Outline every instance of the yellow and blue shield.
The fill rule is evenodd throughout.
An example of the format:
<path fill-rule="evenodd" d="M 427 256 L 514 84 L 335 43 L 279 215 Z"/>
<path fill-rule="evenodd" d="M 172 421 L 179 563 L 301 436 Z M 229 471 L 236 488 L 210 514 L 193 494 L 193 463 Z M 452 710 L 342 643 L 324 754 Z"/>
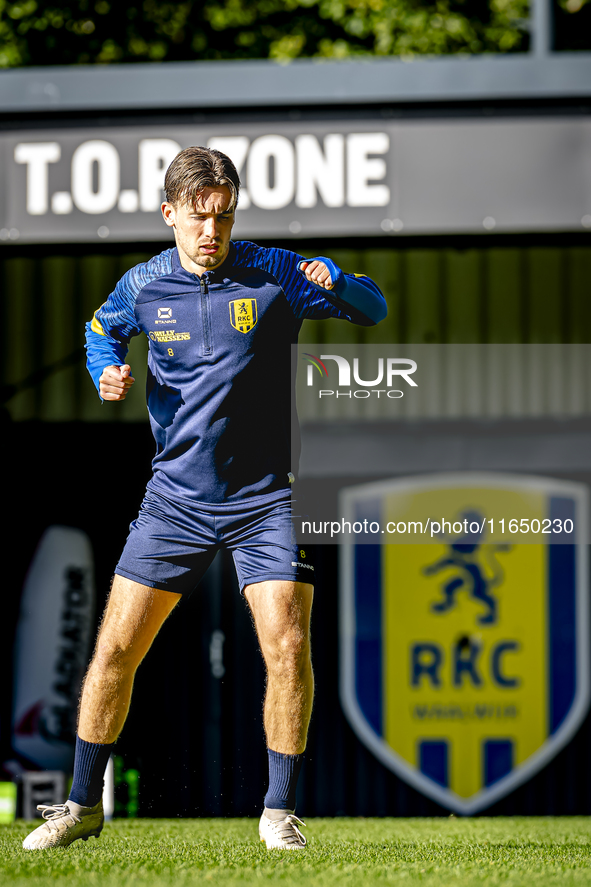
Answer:
<path fill-rule="evenodd" d="M 588 496 L 585 485 L 528 476 L 487 474 L 445 474 L 370 484 L 342 491 L 341 519 L 361 528 L 364 521 L 383 528 L 380 536 L 392 544 L 371 544 L 375 536 L 342 545 L 340 566 L 341 698 L 347 717 L 360 738 L 384 764 L 426 795 L 451 810 L 468 815 L 485 808 L 531 777 L 567 743 L 582 721 L 589 703 L 587 520 Z"/>
<path fill-rule="evenodd" d="M 258 318 L 256 299 L 238 299 L 229 302 L 230 320 L 232 326 L 237 330 L 243 333 L 248 333 L 256 325 Z"/>

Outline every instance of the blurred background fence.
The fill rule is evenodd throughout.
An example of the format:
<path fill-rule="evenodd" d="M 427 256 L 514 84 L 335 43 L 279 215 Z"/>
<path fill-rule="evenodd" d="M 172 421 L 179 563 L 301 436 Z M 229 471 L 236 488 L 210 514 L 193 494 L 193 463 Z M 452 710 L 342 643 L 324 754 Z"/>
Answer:
<path fill-rule="evenodd" d="M 591 339 L 591 303 L 588 296 L 591 277 L 591 245 L 571 245 L 562 236 L 563 243 L 538 245 L 409 247 L 400 242 L 381 247 L 343 248 L 342 241 L 288 242 L 281 244 L 311 257 L 326 252 L 346 270 L 370 275 L 381 286 L 390 307 L 387 319 L 377 327 L 369 328 L 328 321 L 305 321 L 299 338 L 302 343 L 411 344 L 458 343 L 481 344 L 585 344 Z M 81 329 L 127 269 L 153 255 L 159 245 L 152 250 L 140 252 L 77 249 L 61 255 L 61 248 L 28 248 L 25 255 L 0 256 L 0 271 L 4 295 L 2 357 L 6 404 L 11 420 L 130 422 L 146 420 L 143 386 L 147 340 L 132 339 L 129 358 L 138 382 L 124 409 L 117 414 L 102 407 L 86 375 L 81 347 Z M 573 394 L 570 402 L 558 393 L 556 403 L 540 410 L 540 414 L 584 415 L 590 411 L 585 397 Z M 481 415 L 486 415 L 490 405 L 480 401 Z M 582 382 L 575 372 L 572 385 Z"/>

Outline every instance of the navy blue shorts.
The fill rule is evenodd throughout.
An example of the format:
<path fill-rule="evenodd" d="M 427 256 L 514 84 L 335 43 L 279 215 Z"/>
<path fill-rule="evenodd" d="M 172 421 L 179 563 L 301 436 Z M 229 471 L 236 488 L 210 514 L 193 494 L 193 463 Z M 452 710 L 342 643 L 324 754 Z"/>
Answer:
<path fill-rule="evenodd" d="M 314 584 L 314 568 L 307 549 L 297 546 L 291 514 L 291 498 L 289 489 L 248 502 L 218 505 L 172 501 L 148 489 L 137 518 L 130 526 L 130 532 L 115 573 L 144 585 L 181 594 L 189 593 L 196 587 L 220 548 L 232 551 L 241 592 L 249 584 L 270 580 L 286 580 Z"/>

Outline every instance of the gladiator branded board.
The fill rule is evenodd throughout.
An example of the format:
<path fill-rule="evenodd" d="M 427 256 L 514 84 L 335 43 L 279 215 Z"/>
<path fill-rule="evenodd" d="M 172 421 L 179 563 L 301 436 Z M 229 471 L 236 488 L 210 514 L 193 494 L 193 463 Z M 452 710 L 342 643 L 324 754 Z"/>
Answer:
<path fill-rule="evenodd" d="M 95 602 L 93 553 L 88 535 L 75 528 L 54 525 L 46 530 L 40 541 L 29 569 L 22 594 L 14 657 L 14 691 L 12 737 L 13 750 L 42 769 L 70 771 L 74 757 L 75 723 L 81 682 L 89 660 Z"/>
<path fill-rule="evenodd" d="M 388 545 L 354 544 L 341 547 L 341 696 L 345 712 L 357 734 L 380 761 L 420 791 L 448 809 L 467 815 L 485 809 L 531 777 L 569 741 L 582 721 L 589 704 L 588 653 L 588 574 L 586 538 L 588 495 L 586 486 L 537 477 L 486 474 L 434 475 L 349 488 L 342 493 L 341 513 L 346 520 L 416 520 L 433 518 L 443 501 L 451 519 L 468 525 L 464 536 L 442 534 L 431 544 Z M 553 537 L 553 542 L 492 542 L 487 539 L 488 521 L 500 519 L 507 518 L 572 521 L 577 532 Z"/>
<path fill-rule="evenodd" d="M 476 120 L 456 119 L 393 121 L 383 118 L 321 122 L 314 120 L 151 126 L 146 125 L 37 129 L 0 136 L 0 243 L 171 240 L 160 214 L 164 171 L 180 149 L 192 145 L 206 145 L 224 151 L 234 160 L 243 185 L 234 235 L 241 238 L 395 235 L 435 233 L 591 230 L 591 124 L 586 117 Z"/>

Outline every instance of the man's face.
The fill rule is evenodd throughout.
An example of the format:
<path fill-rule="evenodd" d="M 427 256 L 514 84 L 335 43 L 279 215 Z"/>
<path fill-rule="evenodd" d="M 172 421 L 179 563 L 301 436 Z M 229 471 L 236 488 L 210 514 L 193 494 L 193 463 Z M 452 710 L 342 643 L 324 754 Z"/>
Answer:
<path fill-rule="evenodd" d="M 167 203 L 162 203 L 162 213 L 166 224 L 174 229 L 175 238 L 182 266 L 186 269 L 201 276 L 205 272 L 219 266 L 227 256 L 234 219 L 234 210 L 230 208 L 232 199 L 230 190 L 226 185 L 218 188 L 206 188 L 198 194 L 194 205 L 184 204 L 177 206 Z"/>

